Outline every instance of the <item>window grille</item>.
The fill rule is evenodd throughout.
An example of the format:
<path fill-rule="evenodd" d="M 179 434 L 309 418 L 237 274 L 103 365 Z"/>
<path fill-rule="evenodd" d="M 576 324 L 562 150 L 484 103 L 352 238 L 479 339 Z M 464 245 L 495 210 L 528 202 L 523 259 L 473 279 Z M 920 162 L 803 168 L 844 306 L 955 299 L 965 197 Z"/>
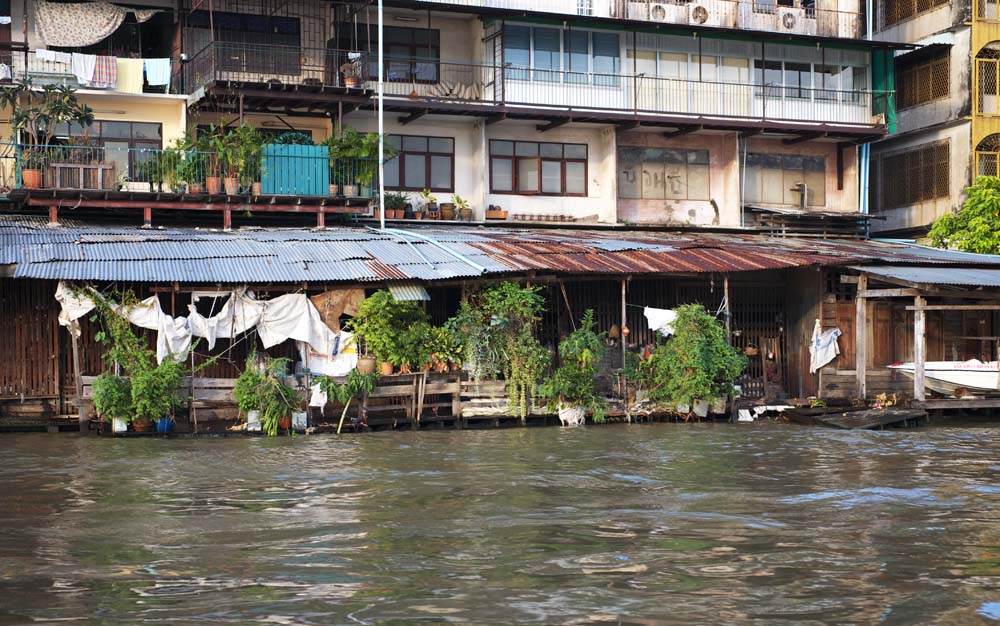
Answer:
<path fill-rule="evenodd" d="M 881 189 L 881 197 L 878 209 L 888 209 L 911 205 L 938 198 L 950 196 L 950 143 L 945 140 L 918 146 L 904 151 L 882 155 L 879 159 L 879 178 Z"/>
<path fill-rule="evenodd" d="M 907 62 L 905 58 L 898 62 L 896 71 L 897 77 L 897 104 L 900 109 L 911 107 L 948 96 L 950 91 L 950 50 L 946 49 L 931 57 L 913 62 Z"/>

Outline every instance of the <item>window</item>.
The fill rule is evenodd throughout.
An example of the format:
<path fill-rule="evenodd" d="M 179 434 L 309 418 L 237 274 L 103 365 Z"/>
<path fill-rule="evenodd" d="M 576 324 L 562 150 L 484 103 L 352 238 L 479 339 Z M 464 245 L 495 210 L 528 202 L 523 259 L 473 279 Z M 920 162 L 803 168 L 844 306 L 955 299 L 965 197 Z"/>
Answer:
<path fill-rule="evenodd" d="M 619 197 L 625 199 L 647 199 L 710 200 L 709 171 L 709 150 L 691 149 L 646 148 L 621 146 L 618 150 L 619 174 Z"/>
<path fill-rule="evenodd" d="M 747 153 L 744 174 L 744 202 L 771 205 L 788 205 L 799 206 L 803 204 L 802 192 L 806 191 L 805 206 L 825 206 L 826 170 L 825 158 L 820 156 L 788 155 L 764 153 Z"/>
<path fill-rule="evenodd" d="M 888 209 L 916 204 L 921 202 L 950 196 L 950 153 L 948 140 L 921 145 L 901 152 L 887 154 L 880 156 L 878 164 L 878 179 L 880 183 L 880 198 L 878 204 L 878 209 Z"/>
<path fill-rule="evenodd" d="M 501 140 L 490 140 L 490 193 L 505 193 L 531 195 L 587 196 L 587 162 L 588 148 L 586 144 L 543 143 Z"/>
<path fill-rule="evenodd" d="M 387 143 L 399 151 L 398 156 L 384 165 L 385 187 L 396 190 L 419 191 L 426 189 L 437 192 L 454 192 L 454 138 L 401 135 L 388 135 Z"/>
<path fill-rule="evenodd" d="M 858 102 L 859 96 L 858 92 L 866 90 L 868 71 L 866 67 L 836 64 L 810 63 L 770 60 L 754 60 L 753 71 L 753 81 L 755 85 L 755 95 L 759 97 L 809 99 L 850 102 Z"/>
<path fill-rule="evenodd" d="M 157 123 L 149 123 L 118 121 L 95 121 L 90 128 L 84 128 L 74 124 L 61 124 L 57 126 L 54 135 L 59 142 L 66 142 L 73 138 L 88 138 L 88 145 L 103 148 L 104 158 L 117 163 L 117 172 L 130 175 L 130 167 L 143 159 L 141 149 L 162 149 L 162 136 L 161 125 Z M 145 153 L 148 157 L 151 153 Z"/>
<path fill-rule="evenodd" d="M 937 7 L 949 4 L 950 0 L 881 0 L 878 4 L 878 11 L 881 16 L 881 24 L 883 29 L 922 13 L 929 11 Z"/>
<path fill-rule="evenodd" d="M 439 82 L 440 60 L 440 30 L 408 27 L 386 26 L 384 30 L 385 42 L 385 80 L 389 82 L 424 83 L 435 83 Z M 371 30 L 371 40 L 367 29 L 356 31 L 354 25 L 349 22 L 342 22 L 337 35 L 342 47 L 350 47 L 357 50 L 373 50 L 377 48 L 377 31 Z M 377 55 L 371 54 L 369 58 L 369 76 L 378 76 Z M 357 42 L 349 45 L 348 42 Z"/>
<path fill-rule="evenodd" d="M 919 105 L 940 98 L 948 96 L 950 88 L 950 49 L 947 48 L 928 58 L 909 60 L 905 56 L 897 61 L 896 68 L 897 106 L 901 109 Z"/>
<path fill-rule="evenodd" d="M 513 80 L 531 80 L 543 82 L 562 82 L 574 84 L 592 84 L 597 86 L 616 87 L 620 84 L 620 39 L 617 33 L 594 32 L 582 30 L 564 30 L 556 28 L 506 25 L 503 32 L 503 59 L 507 66 L 506 77 Z"/>

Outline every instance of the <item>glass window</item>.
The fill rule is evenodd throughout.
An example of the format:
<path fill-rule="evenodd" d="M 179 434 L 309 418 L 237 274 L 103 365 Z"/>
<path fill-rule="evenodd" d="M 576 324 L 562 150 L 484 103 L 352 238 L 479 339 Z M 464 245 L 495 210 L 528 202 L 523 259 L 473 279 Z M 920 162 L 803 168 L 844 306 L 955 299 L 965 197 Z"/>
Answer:
<path fill-rule="evenodd" d="M 522 158 L 517 160 L 517 173 L 518 191 L 524 193 L 538 192 L 539 188 L 539 163 L 538 159 L 530 158 Z"/>
<path fill-rule="evenodd" d="M 504 62 L 514 68 L 529 68 L 531 64 L 531 28 L 524 26 L 505 26 L 504 31 Z M 528 80 L 528 71 L 519 71 L 515 69 L 507 69 L 507 78 L 519 80 Z"/>
<path fill-rule="evenodd" d="M 655 148 L 644 148 L 620 146 L 618 150 L 619 170 L 619 197 L 630 199 L 671 199 L 710 200 L 709 173 L 709 154 L 707 150 Z M 574 177 L 585 177 L 585 172 L 578 169 L 574 171 Z M 570 176 L 569 161 L 567 167 L 567 187 Z"/>
<path fill-rule="evenodd" d="M 522 157 L 536 157 L 539 153 L 539 147 L 538 143 L 532 142 L 516 142 L 516 155 Z"/>
<path fill-rule="evenodd" d="M 542 185 L 541 189 L 542 193 L 551 194 L 560 194 L 562 191 L 562 165 L 560 161 L 542 160 Z"/>
<path fill-rule="evenodd" d="M 387 188 L 398 190 L 420 191 L 426 188 L 438 192 L 454 192 L 454 138 L 401 135 L 390 135 L 387 140 L 388 144 L 400 150 L 400 155 L 385 165 L 385 184 Z"/>
<path fill-rule="evenodd" d="M 588 79 L 586 73 L 590 71 L 589 62 L 589 33 L 585 31 L 565 31 L 564 36 L 564 69 L 571 74 L 567 75 L 567 82 L 580 83 L 586 83 Z"/>
<path fill-rule="evenodd" d="M 826 166 L 825 158 L 820 156 L 785 155 L 777 154 L 749 153 L 746 160 L 744 184 L 744 202 L 755 203 L 800 206 L 802 201 L 802 190 L 806 192 L 806 205 L 811 206 L 825 206 Z"/>
<path fill-rule="evenodd" d="M 513 191 L 513 160 L 506 158 L 493 158 L 491 161 L 491 187 L 493 192 L 508 192 Z"/>
<path fill-rule="evenodd" d="M 533 77 L 535 81 L 557 81 L 559 77 L 558 70 L 560 70 L 560 39 L 559 30 L 551 28 L 533 28 L 534 57 L 533 66 L 535 70 Z M 555 70 L 550 72 L 541 70 Z"/>
<path fill-rule="evenodd" d="M 564 144 L 563 147 L 565 159 L 587 159 L 587 144 Z"/>
<path fill-rule="evenodd" d="M 505 141 L 491 140 L 490 147 L 490 152 L 492 155 L 513 156 L 514 152 L 514 143 L 510 141 Z"/>
<path fill-rule="evenodd" d="M 540 156 L 548 158 L 562 158 L 563 154 L 563 148 L 562 144 L 554 143 L 544 143 L 540 145 Z"/>
<path fill-rule="evenodd" d="M 586 195 L 586 163 L 573 161 L 569 161 L 565 163 L 565 191 L 567 195 Z"/>
<path fill-rule="evenodd" d="M 594 84 L 598 86 L 608 86 L 617 87 L 619 83 L 619 76 L 621 72 L 620 61 L 620 50 L 619 35 L 612 33 L 603 33 L 593 32 L 592 37 L 592 71 L 594 75 Z"/>
<path fill-rule="evenodd" d="M 501 140 L 491 140 L 489 145 L 491 172 L 491 192 L 496 193 L 514 192 L 527 194 L 566 195 L 586 195 L 586 168 L 587 148 L 586 144 L 572 144 L 524 142 L 516 142 Z"/>

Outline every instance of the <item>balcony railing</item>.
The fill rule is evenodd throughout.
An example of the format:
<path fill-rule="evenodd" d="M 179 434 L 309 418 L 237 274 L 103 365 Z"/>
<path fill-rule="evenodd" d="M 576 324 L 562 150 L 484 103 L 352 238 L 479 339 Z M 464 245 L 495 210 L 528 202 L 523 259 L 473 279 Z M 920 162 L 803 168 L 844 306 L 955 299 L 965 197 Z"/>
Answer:
<path fill-rule="evenodd" d="M 469 63 L 389 57 L 385 61 L 385 93 L 394 103 L 421 106 L 431 103 L 485 105 L 567 113 L 624 113 L 647 116 L 691 117 L 692 121 L 707 118 L 877 126 L 882 124 L 872 105 L 889 96 L 868 91 L 820 89 L 805 87 L 691 80 L 627 74 L 603 74 Z M 302 73 L 283 74 L 281 80 L 273 74 L 274 61 L 268 61 L 263 69 L 249 70 L 253 59 L 270 58 L 268 50 L 281 47 L 215 43 L 193 58 L 186 69 L 191 92 L 212 81 L 258 81 L 263 77 L 275 84 L 344 87 L 346 74 L 357 78 L 356 86 L 374 90 L 377 70 L 373 55 L 363 55 L 348 63 L 347 51 L 324 50 L 322 56 L 307 52 L 300 57 L 316 59 L 317 64 L 299 64 Z M 330 64 L 319 70 L 322 58 L 329 59 Z M 339 70 L 347 62 L 346 73 Z"/>
<path fill-rule="evenodd" d="M 836 37 L 857 38 L 862 34 L 863 20 L 858 12 L 849 12 L 806 6 L 780 6 L 776 3 L 759 2 L 754 0 L 548 0 L 541 2 L 534 0 L 420 0 L 432 4 L 443 4 L 460 6 L 613 18 L 665 23 Z"/>
<path fill-rule="evenodd" d="M 13 145 L 14 188 L 83 191 L 120 191 L 195 195 L 340 197 L 353 199 L 374 197 L 377 186 L 377 161 L 366 159 L 330 159 L 325 147 L 266 145 L 259 157 L 228 164 L 220 160 L 217 153 L 205 151 L 70 145 Z"/>
<path fill-rule="evenodd" d="M 11 52 L 11 69 L 12 79 L 17 80 L 31 79 L 34 84 L 49 84 L 66 85 L 78 88 L 85 88 L 73 73 L 70 64 L 57 61 L 40 59 L 34 50 L 24 50 Z M 160 93 L 164 92 L 164 87 L 144 85 L 143 92 Z M 174 92 L 179 91 L 180 84 L 171 85 L 170 91 Z M 176 62 L 172 68 L 172 75 L 176 75 Z"/>

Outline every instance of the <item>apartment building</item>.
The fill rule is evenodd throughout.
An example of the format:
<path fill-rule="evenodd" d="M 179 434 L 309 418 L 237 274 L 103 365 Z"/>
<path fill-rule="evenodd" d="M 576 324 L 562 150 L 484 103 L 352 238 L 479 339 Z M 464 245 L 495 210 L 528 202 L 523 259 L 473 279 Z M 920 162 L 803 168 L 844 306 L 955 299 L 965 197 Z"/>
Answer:
<path fill-rule="evenodd" d="M 865 42 L 859 0 L 693 0 L 689 1 L 553 0 L 540 4 L 520 0 L 386 0 L 384 36 L 386 135 L 399 155 L 385 166 L 385 188 L 410 193 L 428 189 L 443 200 L 455 193 L 469 200 L 479 221 L 491 205 L 506 210 L 511 220 L 754 228 L 773 214 L 851 216 L 861 211 L 858 146 L 886 137 L 897 129 L 893 58 L 899 47 L 890 36 Z M 148 79 L 127 91 L 81 86 L 80 98 L 96 110 L 97 123 L 88 138 L 104 149 L 119 178 L 132 178 L 142 149 L 164 148 L 188 129 L 214 124 L 250 124 L 273 135 L 295 129 L 318 141 L 344 127 L 376 131 L 377 15 L 372 2 L 193 0 L 176 6 L 160 1 L 135 10 L 124 7 L 122 21 L 106 38 L 84 47 L 52 26 L 51 2 L 28 2 L 26 14 L 12 6 L 13 41 L 9 64 L 13 77 L 78 84 L 69 53 L 77 52 L 137 59 L 170 58 L 170 84 L 153 86 Z M 150 209 L 218 207 L 228 212 L 259 199 L 203 196 L 139 184 L 112 190 L 130 192 L 114 206 Z M 321 191 L 266 194 L 268 208 L 312 205 L 317 213 L 364 210 L 367 198 L 332 201 Z M 69 196 L 76 180 L 94 207 L 108 201 L 102 177 L 80 174 L 57 196 Z M 27 201 L 42 206 L 54 195 L 32 190 Z M 104 3 L 73 5 L 81 14 Z"/>
<path fill-rule="evenodd" d="M 872 145 L 869 203 L 873 214 L 885 219 L 872 220 L 872 231 L 919 236 L 942 214 L 959 209 L 964 199 L 964 188 L 979 174 L 997 175 L 998 129 L 995 125 L 997 81 L 996 63 L 997 17 L 995 6 L 980 0 L 916 2 L 908 0 L 877 0 L 873 16 L 874 39 L 915 43 L 916 49 L 898 51 L 894 60 L 897 115 L 897 133 Z"/>

